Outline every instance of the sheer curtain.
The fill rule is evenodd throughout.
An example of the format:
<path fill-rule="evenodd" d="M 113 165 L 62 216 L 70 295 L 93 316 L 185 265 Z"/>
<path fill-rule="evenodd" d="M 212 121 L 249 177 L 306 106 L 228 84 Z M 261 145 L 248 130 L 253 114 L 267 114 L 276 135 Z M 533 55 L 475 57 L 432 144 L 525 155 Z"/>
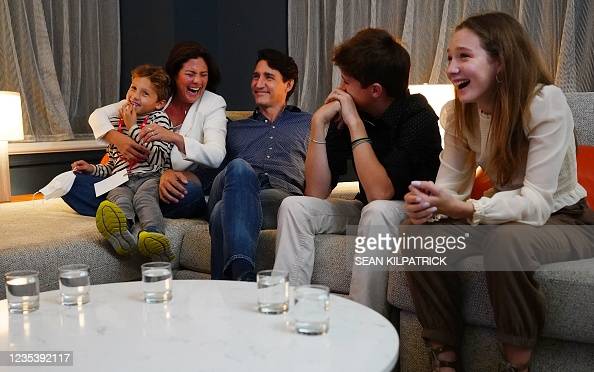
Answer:
<path fill-rule="evenodd" d="M 446 83 L 447 44 L 453 28 L 464 18 L 474 14 L 490 11 L 502 11 L 512 15 L 523 24 L 542 54 L 548 68 L 555 78 L 555 83 L 566 91 L 594 91 L 594 19 L 591 15 L 594 10 L 594 0 L 560 0 L 552 1 L 530 0 L 369 0 L 288 0 L 288 45 L 290 55 L 294 57 L 300 69 L 300 82 L 292 102 L 309 111 L 313 111 L 321 104 L 331 88 L 338 83 L 339 77 L 337 70 L 332 68 L 331 60 L 333 47 L 365 27 L 377 27 L 386 29 L 402 42 L 411 55 L 411 84 L 428 83 Z"/>
<path fill-rule="evenodd" d="M 118 99 L 120 74 L 120 39 L 119 0 L 0 0 L 0 22 L 2 29 L 0 36 L 0 89 L 20 92 L 22 99 L 25 141 L 56 141 L 72 139 L 88 139 L 93 138 L 86 118 L 94 108 Z"/>

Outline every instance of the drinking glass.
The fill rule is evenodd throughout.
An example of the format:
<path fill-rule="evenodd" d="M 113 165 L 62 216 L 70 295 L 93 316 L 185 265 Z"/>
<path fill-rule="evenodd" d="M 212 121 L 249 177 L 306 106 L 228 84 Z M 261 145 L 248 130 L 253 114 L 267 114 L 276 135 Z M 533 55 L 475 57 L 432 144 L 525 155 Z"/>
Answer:
<path fill-rule="evenodd" d="M 258 310 L 263 313 L 270 314 L 277 314 L 284 313 L 288 308 L 288 285 L 289 287 L 288 273 L 284 271 L 272 270 L 265 270 L 257 273 L 257 286 Z"/>
<path fill-rule="evenodd" d="M 171 300 L 172 296 L 172 274 L 171 263 L 167 262 L 150 262 L 144 264 L 141 266 L 144 295 L 145 302 L 150 303 L 161 303 Z"/>
<path fill-rule="evenodd" d="M 311 335 L 318 335 L 327 333 L 329 326 L 329 287 L 320 285 L 304 285 L 296 288 L 295 293 L 294 305 L 291 310 L 291 315 L 294 328 L 297 333 Z"/>
<path fill-rule="evenodd" d="M 5 276 L 6 298 L 7 296 L 8 309 L 10 313 L 22 313 L 26 314 L 34 311 L 39 308 L 39 272 L 32 270 L 19 270 L 6 273 Z"/>
<path fill-rule="evenodd" d="M 67 306 L 74 305 L 82 305 L 89 302 L 90 296 L 90 281 L 89 266 L 85 264 L 72 264 L 59 267 L 59 282 L 60 296 L 62 304 Z"/>

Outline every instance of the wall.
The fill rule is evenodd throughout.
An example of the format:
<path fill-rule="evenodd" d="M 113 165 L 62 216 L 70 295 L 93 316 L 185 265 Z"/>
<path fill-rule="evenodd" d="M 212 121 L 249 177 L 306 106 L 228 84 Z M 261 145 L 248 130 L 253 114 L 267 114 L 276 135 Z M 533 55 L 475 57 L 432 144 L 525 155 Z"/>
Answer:
<path fill-rule="evenodd" d="M 213 55 L 221 70 L 222 80 L 217 92 L 225 98 L 230 110 L 249 110 L 254 107 L 249 87 L 251 74 L 258 49 L 273 48 L 287 52 L 287 0 L 252 0 L 248 1 L 236 0 L 177 0 L 165 2 L 157 0 L 121 0 L 122 60 L 122 73 L 121 92 L 123 97 L 129 84 L 129 72 L 135 66 L 143 63 L 164 64 L 170 49 L 177 41 L 193 40 L 202 43 Z"/>

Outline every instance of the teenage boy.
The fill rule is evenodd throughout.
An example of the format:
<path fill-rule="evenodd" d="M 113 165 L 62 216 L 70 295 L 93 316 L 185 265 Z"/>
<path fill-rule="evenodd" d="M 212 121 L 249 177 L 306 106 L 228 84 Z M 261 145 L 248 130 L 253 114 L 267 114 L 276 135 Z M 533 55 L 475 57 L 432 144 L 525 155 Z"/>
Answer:
<path fill-rule="evenodd" d="M 255 260 L 258 238 L 261 228 L 276 229 L 276 217 L 281 201 L 289 195 L 303 195 L 304 179 L 304 165 L 311 115 L 294 106 L 287 105 L 287 100 L 294 90 L 298 77 L 297 66 L 292 58 L 276 50 L 266 49 L 259 51 L 252 77 L 251 88 L 256 105 L 253 115 L 248 119 L 227 123 L 227 160 L 231 160 L 214 180 L 209 198 L 209 226 L 211 238 L 211 275 L 212 279 L 255 280 Z"/>
<path fill-rule="evenodd" d="M 159 256 L 170 261 L 176 258 L 170 247 L 170 242 L 164 234 L 164 221 L 159 205 L 159 180 L 163 170 L 170 167 L 170 155 L 172 144 L 158 140 L 141 143 L 139 134 L 143 126 L 150 122 L 170 130 L 172 126 L 168 117 L 164 112 L 160 111 L 164 106 L 169 95 L 170 80 L 164 68 L 142 64 L 131 72 L 132 81 L 126 96 L 127 103 L 120 109 L 120 116 L 109 118 L 115 129 L 129 136 L 137 142 L 145 146 L 150 152 L 147 160 L 139 163 L 130 163 L 124 160 L 114 144 L 107 147 L 108 163 L 93 165 L 81 160 L 72 163 L 73 171 L 86 173 L 101 177 L 107 177 L 127 169 L 128 181 L 107 193 L 107 199 L 100 204 L 96 214 L 96 224 L 99 231 L 119 255 L 128 255 L 136 250 L 146 257 Z M 138 217 L 140 233 L 136 236 L 131 233 L 136 217 Z"/>
<path fill-rule="evenodd" d="M 441 148 L 437 117 L 423 96 L 408 94 L 408 83 L 410 64 L 410 55 L 388 32 L 378 29 L 365 29 L 335 48 L 333 60 L 340 70 L 342 79 L 341 85 L 329 94 L 324 104 L 313 115 L 310 134 L 310 141 L 305 164 L 305 196 L 288 198 L 283 201 L 278 214 L 277 249 L 275 269 L 289 271 L 291 285 L 310 284 L 314 262 L 314 239 L 316 234 L 344 234 L 348 225 L 358 225 L 357 235 L 377 238 L 379 234 L 397 235 L 398 226 L 405 215 L 402 200 L 412 179 L 435 179 Z M 386 297 L 387 271 L 353 270 L 350 289 L 351 298 L 387 315 Z M 326 199 L 338 181 L 338 177 L 347 171 L 347 159 L 352 159 L 359 183 L 359 193 L 355 200 Z"/>

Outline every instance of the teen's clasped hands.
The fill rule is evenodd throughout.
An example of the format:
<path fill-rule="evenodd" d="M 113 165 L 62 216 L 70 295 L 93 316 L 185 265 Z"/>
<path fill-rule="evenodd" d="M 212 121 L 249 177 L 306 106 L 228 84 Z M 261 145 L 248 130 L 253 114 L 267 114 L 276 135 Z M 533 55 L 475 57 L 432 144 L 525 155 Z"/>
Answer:
<path fill-rule="evenodd" d="M 430 181 L 412 181 L 409 187 L 409 191 L 404 197 L 406 213 L 413 224 L 422 224 L 433 218 L 437 214 L 443 214 L 455 219 L 459 219 L 470 218 L 474 212 L 474 207 L 470 201 L 462 201 L 456 198 L 446 190 Z"/>

